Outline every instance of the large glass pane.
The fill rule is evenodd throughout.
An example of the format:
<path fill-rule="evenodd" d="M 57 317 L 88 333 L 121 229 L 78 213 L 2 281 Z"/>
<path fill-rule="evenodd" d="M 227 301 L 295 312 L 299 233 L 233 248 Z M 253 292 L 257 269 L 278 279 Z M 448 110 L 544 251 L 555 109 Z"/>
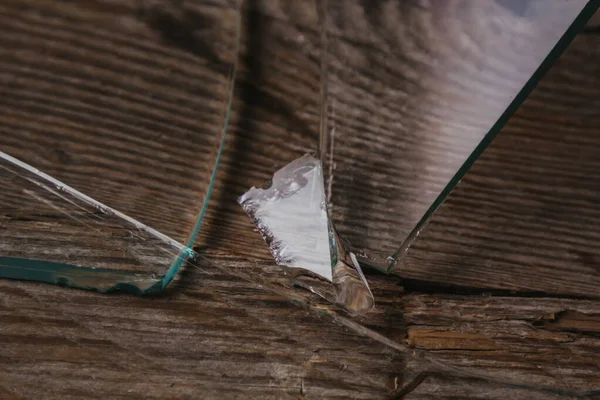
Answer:
<path fill-rule="evenodd" d="M 539 78 L 542 72 L 559 54 L 598 6 L 587 1 L 505 0 L 377 2 L 327 2 L 328 129 L 322 141 L 325 178 L 330 211 L 337 230 L 363 262 L 385 270 L 393 267 L 435 210 Z"/>
<path fill-rule="evenodd" d="M 200 2 L 178 5 L 148 5 L 141 16 L 135 5 L 97 5 L 88 10 L 88 3 L 75 1 L 56 7 L 49 3 L 3 2 L 0 6 L 0 139 L 0 240 L 0 276 L 41 280 L 103 290 L 123 288 L 141 292 L 162 289 L 172 278 L 183 261 L 187 258 L 205 212 L 220 154 L 230 109 L 239 38 L 239 12 L 236 2 Z M 148 58 L 151 53 L 161 57 Z"/>

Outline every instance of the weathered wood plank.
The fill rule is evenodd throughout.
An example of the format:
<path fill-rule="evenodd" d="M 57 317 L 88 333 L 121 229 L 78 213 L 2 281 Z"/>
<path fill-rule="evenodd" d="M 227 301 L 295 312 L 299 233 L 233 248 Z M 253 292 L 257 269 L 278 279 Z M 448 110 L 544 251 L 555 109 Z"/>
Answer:
<path fill-rule="evenodd" d="M 597 83 L 597 34 L 579 38 L 492 146 L 436 218 L 399 273 L 406 280 L 369 273 L 378 309 L 353 323 L 405 346 L 401 352 L 331 321 L 344 314 L 309 293 L 290 286 L 271 259 L 261 239 L 234 199 L 246 189 L 269 178 L 273 171 L 315 146 L 318 126 L 318 31 L 311 3 L 250 2 L 245 10 L 244 45 L 232 127 L 207 222 L 197 244 L 206 257 L 197 270 L 188 268 L 171 290 L 159 297 L 109 296 L 31 283 L 0 280 L 0 398 L 383 398 L 424 370 L 429 373 L 407 398 L 545 398 L 578 394 L 596 395 L 599 388 L 597 271 L 594 266 L 595 186 L 596 112 L 600 95 Z M 186 148 L 190 136 L 203 129 L 217 130 L 221 120 L 211 113 L 220 105 L 205 103 L 215 89 L 208 84 L 225 77 L 224 58 L 212 28 L 223 2 L 160 2 L 124 1 L 56 2 L 32 0 L 0 4 L 0 49 L 9 55 L 0 62 L 1 91 L 0 143 L 9 145 L 77 183 L 108 203 L 123 203 L 133 215 L 176 236 L 186 236 L 181 212 L 197 202 L 204 186 L 181 172 L 190 164 L 202 171 L 206 161 L 194 158 L 203 148 L 202 142 Z M 131 196 L 123 191 L 123 181 L 107 172 L 128 163 L 141 171 L 140 158 L 151 167 Z M 461 374 L 422 363 L 412 352 L 461 368 Z M 167 171 L 151 156 L 153 151 L 179 155 Z M 109 149 L 119 156 L 114 165 L 95 164 Z M 97 155 L 81 154 L 82 136 L 96 147 Z M 143 143 L 148 152 L 130 153 L 125 145 Z M 67 137 L 72 141 L 66 154 L 55 152 Z M 307 309 L 290 306 L 289 298 L 310 304 Z M 502 383 L 529 380 L 526 388 Z M 538 181 L 553 182 L 550 189 L 536 187 Z M 493 382 L 468 375 L 494 376 Z M 105 149 L 99 138 L 110 137 Z M 77 175 L 64 166 L 78 166 Z"/>
<path fill-rule="evenodd" d="M 495 296 L 407 293 L 399 297 L 397 285 L 381 276 L 370 277 L 378 304 L 378 310 L 358 321 L 367 327 L 451 366 L 462 366 L 466 372 L 491 374 L 499 381 L 492 384 L 482 380 L 436 371 L 412 358 L 336 324 L 320 312 L 330 307 L 302 291 L 281 285 L 278 290 L 285 297 L 263 290 L 281 279 L 278 270 L 255 263 L 227 257 L 206 259 L 198 264 L 203 270 L 189 269 L 172 290 L 158 298 L 143 298 L 126 295 L 100 296 L 89 292 L 58 288 L 46 285 L 7 281 L 0 282 L 2 325 L 0 339 L 3 343 L 0 360 L 1 384 L 6 390 L 28 398 L 51 392 L 54 397 L 134 396 L 214 398 L 222 397 L 279 398 L 299 395 L 301 384 L 306 398 L 384 398 L 396 386 L 402 386 L 417 372 L 425 370 L 431 374 L 414 394 L 436 393 L 450 398 L 462 388 L 485 398 L 498 398 L 509 393 L 540 399 L 548 393 L 533 389 L 540 386 L 552 389 L 553 393 L 584 393 L 596 389 L 600 340 L 595 332 L 599 319 L 599 302 L 584 300 Z M 246 274 L 253 270 L 262 275 L 261 286 L 220 271 L 224 267 Z M 311 300 L 315 307 L 308 310 L 291 307 L 286 294 Z M 512 386 L 498 383 L 504 381 L 525 381 L 529 386 L 518 391 Z M 39 377 L 34 386 L 25 383 L 35 372 Z"/>
<path fill-rule="evenodd" d="M 223 63 L 199 56 L 212 34 L 196 29 L 191 18 L 209 14 L 208 27 L 215 18 L 214 5 L 181 9 L 173 6 L 144 7 L 133 1 L 115 9 L 100 2 L 86 8 L 77 3 L 54 8 L 51 2 L 37 1 L 27 8 L 20 1 L 3 4 L 8 36 L 3 34 L 5 57 L 3 73 L 9 85 L 4 85 L 3 148 L 14 152 L 86 192 L 182 241 L 190 230 L 204 186 L 197 175 L 187 175 L 187 159 L 194 158 L 193 171 L 204 174 L 211 167 L 193 155 L 204 152 L 189 145 L 194 123 L 217 126 L 223 118 L 214 115 L 207 121 L 190 101 L 205 101 L 213 86 L 201 92 L 189 83 L 224 79 Z M 596 64 L 583 61 L 583 57 L 596 57 L 596 35 L 586 35 L 572 45 L 573 63 L 561 62 L 552 71 L 554 82 L 540 88 L 510 126 L 479 164 L 488 163 L 497 181 L 497 162 L 519 156 L 520 164 L 503 167 L 503 176 L 512 185 L 509 192 L 488 178 L 485 185 L 478 181 L 476 168 L 462 187 L 477 186 L 477 192 L 446 206 L 463 210 L 444 230 L 442 239 L 432 230 L 431 239 L 422 239 L 400 270 L 404 277 L 441 281 L 468 286 L 488 286 L 596 296 L 598 290 L 591 246 L 585 243 L 595 237 L 594 224 L 585 224 L 595 213 L 590 203 L 595 195 L 592 183 L 586 183 L 573 160 L 564 150 L 568 143 L 569 154 L 583 154 L 590 167 L 585 173 L 593 174 L 594 153 L 594 100 L 564 103 L 564 116 L 550 120 L 544 111 L 559 113 L 545 98 L 594 98 Z M 244 49 L 232 125 L 212 204 L 198 245 L 269 260 L 269 256 L 258 235 L 246 234 L 253 227 L 234 200 L 249 187 L 267 180 L 273 171 L 315 146 L 318 123 L 318 42 L 315 11 L 310 6 L 278 7 L 276 2 L 255 6 L 250 2 L 244 27 Z M 467 240 L 468 232 L 486 221 L 493 209 L 495 226 L 482 243 Z M 116 151 L 122 161 L 99 165 L 103 153 L 93 156 L 77 150 L 86 143 L 99 151 Z M 532 249 L 531 240 L 542 240 L 551 244 L 563 242 L 551 251 Z M 147 150 L 149 166 L 140 161 L 141 153 L 131 153 L 131 139 Z M 560 183 L 562 190 L 536 189 L 530 185 L 535 181 Z M 135 188 L 115 170 L 131 169 L 137 183 Z M 479 272 L 489 265 L 497 270 L 497 280 Z M 74 57 L 90 67 L 72 69 L 68 57 Z M 560 277 L 562 258 L 575 273 Z M 506 254 L 499 240 L 513 243 L 513 254 Z M 489 212 L 472 204 L 484 195 Z M 514 210 L 528 217 L 513 221 L 506 213 Z M 545 170 L 546 175 L 534 175 L 536 162 Z M 111 13 L 122 13 L 122 24 L 110 17 Z M 168 73 L 156 87 L 154 75 Z M 573 207 L 583 208 L 584 213 L 571 217 Z M 552 175 L 560 162 L 562 171 L 560 177 Z M 138 67 L 146 58 L 157 64 Z M 106 135 L 114 142 L 116 147 L 106 146 Z M 39 68 L 58 59 L 56 67 Z M 166 161 L 156 154 L 175 154 Z M 127 107 L 115 107 L 115 102 L 127 101 Z M 521 268 L 523 262 L 539 271 Z M 524 138 L 523 128 L 533 137 Z M 584 237 L 576 246 L 569 243 Z M 439 223 L 446 217 L 441 209 Z M 572 73 L 576 62 L 580 72 Z M 567 128 L 571 139 L 563 138 Z M 426 246 L 434 242 L 435 252 Z M 165 135 L 164 129 L 178 130 Z M 552 223 L 550 230 L 539 228 Z M 569 110 L 576 105 L 578 115 Z M 139 77 L 131 83 L 130 74 Z M 381 179 L 376 173 L 368 179 Z M 363 201 L 376 201 L 369 195 Z M 171 172 L 165 176 L 165 164 Z M 80 55 L 77 49 L 88 49 Z M 202 140 L 192 140 L 202 146 Z"/>
<path fill-rule="evenodd" d="M 283 298 L 264 291 L 257 286 L 221 273 L 203 264 L 210 275 L 191 268 L 179 286 L 159 298 L 144 298 L 126 295 L 100 296 L 90 292 L 58 288 L 47 285 L 7 281 L 0 281 L 1 316 L 0 385 L 9 392 L 29 398 L 107 397 L 174 398 L 299 398 L 302 385 L 304 394 L 310 398 L 383 398 L 388 391 L 388 382 L 402 375 L 404 362 L 401 354 L 329 322 L 313 313 L 293 307 Z M 232 262 L 224 259 L 218 261 L 227 265 Z M 245 269 L 253 267 L 246 262 Z"/>

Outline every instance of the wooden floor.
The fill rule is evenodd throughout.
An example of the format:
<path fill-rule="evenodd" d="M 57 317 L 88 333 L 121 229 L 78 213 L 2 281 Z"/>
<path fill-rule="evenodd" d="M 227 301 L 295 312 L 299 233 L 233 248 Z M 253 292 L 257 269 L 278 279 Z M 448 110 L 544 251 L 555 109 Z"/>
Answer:
<path fill-rule="evenodd" d="M 216 186 L 196 248 L 203 257 L 185 269 L 174 285 L 158 297 L 144 298 L 125 294 L 105 295 L 35 283 L 0 280 L 0 399 L 134 398 L 383 399 L 390 397 L 413 399 L 462 398 L 495 399 L 600 398 L 600 213 L 595 206 L 600 203 L 600 21 L 596 19 L 578 36 L 466 176 L 415 243 L 394 276 L 367 271 L 377 303 L 375 312 L 353 319 L 309 293 L 289 285 L 235 199 L 250 186 L 262 184 L 278 168 L 316 146 L 318 129 L 319 72 L 316 13 L 290 2 L 250 2 L 244 9 L 244 43 L 230 129 Z M 234 22 L 233 2 L 90 1 L 11 0 L 0 3 L 0 150 L 11 152 L 182 241 L 196 216 L 192 210 L 208 184 L 188 171 L 208 170 L 223 114 Z M 138 185 L 128 190 L 127 173 L 140 177 Z M 260 28 L 270 40 L 259 40 L 251 34 Z M 214 36 L 215 26 L 226 34 Z"/>

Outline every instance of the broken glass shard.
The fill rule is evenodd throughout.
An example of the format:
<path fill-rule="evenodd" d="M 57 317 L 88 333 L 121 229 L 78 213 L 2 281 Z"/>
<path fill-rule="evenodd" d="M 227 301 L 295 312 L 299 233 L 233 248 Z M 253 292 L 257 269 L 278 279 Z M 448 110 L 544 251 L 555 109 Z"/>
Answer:
<path fill-rule="evenodd" d="M 7 5 L 18 18 L 4 18 L 0 27 L 0 53 L 6 61 L 0 65 L 1 86 L 0 129 L 0 277 L 42 281 L 101 291 L 124 290 L 140 293 L 160 291 L 173 280 L 182 263 L 195 256 L 191 249 L 207 208 L 223 146 L 231 108 L 241 29 L 238 6 L 184 4 L 167 9 L 149 6 L 142 21 L 129 21 L 132 17 L 128 12 L 118 18 L 113 38 L 107 32 L 83 30 L 77 41 L 61 40 L 62 25 L 71 24 L 75 14 L 81 27 L 94 24 L 86 20 L 93 14 L 78 12 L 76 3 L 52 8 L 52 12 L 44 12 L 44 4 L 34 14 L 17 6 Z M 177 35 L 147 35 L 146 30 L 162 32 L 156 21 L 167 22 L 188 31 L 184 35 L 206 44 L 206 55 L 179 48 Z M 186 15 L 194 15 L 206 22 L 204 27 L 189 26 Z M 137 56 L 142 49 L 158 56 L 149 64 Z M 110 44 L 114 37 L 130 37 L 116 46 Z M 43 29 L 44 34 L 31 38 L 32 32 Z M 127 26 L 140 27 L 132 31 Z"/>
<path fill-rule="evenodd" d="M 336 244 L 331 239 L 333 235 L 330 229 L 326 208 L 322 174 L 319 161 L 314 157 L 307 155 L 292 162 L 274 174 L 270 187 L 266 188 L 252 188 L 239 199 L 239 203 L 256 224 L 260 232 L 267 242 L 277 264 L 289 268 L 303 268 L 332 282 L 333 268 L 336 261 Z"/>
<path fill-rule="evenodd" d="M 325 288 L 316 280 L 314 286 L 299 281 L 301 285 L 330 300 L 344 306 L 350 314 L 360 314 L 372 309 L 374 303 L 372 294 L 358 264 L 352 254 L 348 254 L 338 239 L 328 216 L 322 169 L 320 161 L 311 155 L 306 155 L 293 161 L 275 173 L 269 186 L 264 188 L 253 187 L 237 200 L 244 210 L 254 222 L 268 246 L 277 264 L 289 271 L 292 276 L 307 274 L 312 277 L 320 277 L 334 285 Z M 333 295 L 326 293 L 333 288 Z"/>
<path fill-rule="evenodd" d="M 532 0 L 475 0 L 469 1 L 397 2 L 328 2 L 326 12 L 329 37 L 325 44 L 329 119 L 328 128 L 321 131 L 324 152 L 323 163 L 330 197 L 329 212 L 338 232 L 362 262 L 385 271 L 392 269 L 441 203 L 523 100 L 545 70 L 558 56 L 597 8 L 598 2 L 584 0 L 562 1 Z"/>

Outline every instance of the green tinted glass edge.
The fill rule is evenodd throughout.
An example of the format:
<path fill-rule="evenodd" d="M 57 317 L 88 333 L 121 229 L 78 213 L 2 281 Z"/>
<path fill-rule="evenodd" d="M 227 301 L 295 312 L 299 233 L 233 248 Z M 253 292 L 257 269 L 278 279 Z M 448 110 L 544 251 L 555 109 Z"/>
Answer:
<path fill-rule="evenodd" d="M 194 227 L 185 245 L 181 250 L 165 274 L 159 277 L 83 266 L 32 259 L 0 256 L 0 278 L 13 279 L 42 282 L 105 293 L 116 291 L 122 291 L 142 295 L 157 293 L 166 288 L 176 275 L 185 261 L 196 256 L 192 247 L 199 231 L 207 209 L 218 171 L 218 168 L 225 144 L 226 135 L 230 120 L 238 65 L 241 37 L 241 13 L 238 6 L 236 13 L 236 30 L 234 54 L 234 62 L 232 68 L 228 98 L 222 134 L 219 144 L 213 170 L 203 203 Z"/>
<path fill-rule="evenodd" d="M 163 277 L 161 285 L 161 290 L 165 288 L 173 279 L 183 264 L 186 259 L 194 257 L 195 254 L 192 248 L 200 229 L 207 210 L 209 201 L 216 179 L 220 162 L 225 145 L 226 135 L 229 126 L 233 102 L 241 39 L 241 12 L 239 9 L 237 13 L 235 47 L 235 58 L 231 75 L 231 82 L 222 135 L 213 171 L 204 201 L 200 212 L 194 227 L 190 235 L 186 244 L 186 248 L 181 251 L 186 253 L 177 258 Z"/>

